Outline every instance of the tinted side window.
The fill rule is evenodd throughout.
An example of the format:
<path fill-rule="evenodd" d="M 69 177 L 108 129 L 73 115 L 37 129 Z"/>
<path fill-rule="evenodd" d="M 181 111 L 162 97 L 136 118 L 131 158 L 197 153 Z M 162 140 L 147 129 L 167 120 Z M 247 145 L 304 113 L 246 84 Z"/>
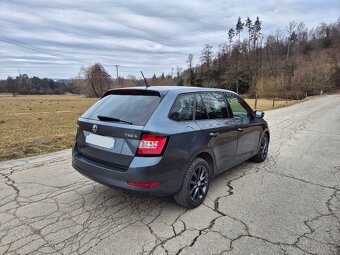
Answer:
<path fill-rule="evenodd" d="M 171 109 L 169 114 L 169 118 L 176 121 L 186 121 L 191 120 L 193 119 L 193 115 L 194 95 L 192 94 L 184 94 L 178 96 Z"/>
<path fill-rule="evenodd" d="M 248 123 L 250 122 L 251 114 L 249 109 L 248 111 L 248 108 L 246 104 L 241 98 L 236 95 L 232 93 L 225 93 L 227 100 L 231 109 L 233 113 L 234 117 L 239 117 L 243 119 L 244 123 Z"/>
<path fill-rule="evenodd" d="M 197 92 L 196 97 L 196 112 L 195 119 L 197 120 L 208 119 L 208 115 L 204 104 L 200 95 Z"/>
<path fill-rule="evenodd" d="M 202 93 L 201 96 L 208 113 L 209 119 L 213 119 L 228 118 L 229 116 L 226 104 L 222 94 L 214 92 L 209 92 L 207 93 Z"/>

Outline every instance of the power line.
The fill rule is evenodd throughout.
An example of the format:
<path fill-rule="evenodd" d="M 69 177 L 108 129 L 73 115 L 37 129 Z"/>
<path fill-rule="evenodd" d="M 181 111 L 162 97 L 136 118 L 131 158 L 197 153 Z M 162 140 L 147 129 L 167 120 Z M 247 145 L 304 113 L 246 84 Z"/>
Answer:
<path fill-rule="evenodd" d="M 6 43 L 29 50 L 35 52 L 51 56 L 60 59 L 67 60 L 83 64 L 89 65 L 94 64 L 74 57 L 68 56 L 64 54 L 56 53 L 48 50 L 42 49 L 39 48 L 29 43 L 15 39 L 6 36 L 0 35 L 0 41 Z M 119 76 L 118 71 L 118 67 L 121 67 L 129 69 L 136 69 L 136 70 L 140 68 L 140 66 L 132 66 L 126 65 L 128 66 L 113 64 L 108 64 L 104 63 L 101 65 L 106 66 L 112 66 L 116 67 L 117 84 L 118 82 Z M 28 70 L 32 68 L 33 69 L 35 67 L 29 67 L 24 69 Z M 95 62 L 97 61 L 92 61 Z M 40 68 L 43 69 L 45 68 Z"/>
<path fill-rule="evenodd" d="M 25 42 L 20 41 L 4 36 L 0 35 L 0 41 L 13 45 L 30 50 L 36 52 L 54 57 L 60 58 L 65 60 L 69 60 L 77 62 L 84 63 L 85 61 L 71 57 L 61 54 L 56 53 L 52 53 L 46 50 L 44 50 L 37 48 L 34 46 Z"/>
<path fill-rule="evenodd" d="M 44 54 L 59 58 L 66 60 L 70 60 L 81 63 L 85 63 L 90 65 L 91 63 L 88 62 L 81 59 L 65 55 L 66 54 L 54 53 L 52 52 L 47 50 L 38 48 L 35 46 L 29 43 L 15 39 L 10 38 L 6 36 L 0 35 L 0 41 L 10 44 L 27 49 L 33 51 Z M 139 68 L 139 66 L 129 66 L 119 65 L 120 67 L 129 68 Z M 103 65 L 108 66 L 116 66 L 116 64 L 104 64 L 103 62 Z"/>

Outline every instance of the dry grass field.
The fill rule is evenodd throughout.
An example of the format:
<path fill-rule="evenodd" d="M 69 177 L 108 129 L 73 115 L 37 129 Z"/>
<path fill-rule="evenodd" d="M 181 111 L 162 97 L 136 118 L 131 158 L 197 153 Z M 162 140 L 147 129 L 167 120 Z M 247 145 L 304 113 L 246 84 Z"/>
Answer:
<path fill-rule="evenodd" d="M 76 129 L 76 120 L 86 109 L 94 103 L 97 99 L 91 99 L 80 96 L 70 95 L 53 95 L 19 96 L 13 97 L 8 94 L 0 94 L 0 160 L 15 158 L 45 153 L 72 147 Z M 272 108 L 272 100 L 258 100 L 258 109 L 264 110 L 268 110 Z M 285 101 L 276 101 L 275 108 L 287 105 Z M 246 99 L 252 108 L 254 105 L 254 100 Z M 289 101 L 288 104 L 296 103 L 294 101 Z"/>
<path fill-rule="evenodd" d="M 71 147 L 74 137 L 76 129 L 76 119 L 90 106 L 97 100 L 74 95 L 20 96 L 13 97 L 9 95 L 0 95 L 0 136 L 1 140 L 0 147 L 0 160 L 28 156 L 59 150 Z"/>
<path fill-rule="evenodd" d="M 273 105 L 273 101 L 268 99 L 258 99 L 257 103 L 257 107 L 255 110 L 260 110 L 265 111 L 283 107 L 291 105 L 296 103 L 300 101 L 297 100 L 291 100 L 287 101 L 285 100 L 281 100 L 275 101 L 274 108 Z M 254 109 L 255 99 L 245 99 L 246 102 Z"/>

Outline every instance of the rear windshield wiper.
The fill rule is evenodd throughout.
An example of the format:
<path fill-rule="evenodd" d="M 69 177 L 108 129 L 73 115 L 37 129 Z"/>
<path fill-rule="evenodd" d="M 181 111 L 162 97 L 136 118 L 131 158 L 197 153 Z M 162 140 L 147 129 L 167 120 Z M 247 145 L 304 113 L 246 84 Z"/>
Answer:
<path fill-rule="evenodd" d="M 130 124 L 132 125 L 133 123 L 128 121 L 117 118 L 112 117 L 108 116 L 106 116 L 98 115 L 97 118 L 102 121 L 106 121 L 119 122 Z"/>

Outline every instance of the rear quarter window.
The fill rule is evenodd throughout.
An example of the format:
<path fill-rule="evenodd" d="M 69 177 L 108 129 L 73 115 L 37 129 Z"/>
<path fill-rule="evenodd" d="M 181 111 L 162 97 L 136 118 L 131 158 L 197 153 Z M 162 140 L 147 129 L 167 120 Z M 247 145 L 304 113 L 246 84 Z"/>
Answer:
<path fill-rule="evenodd" d="M 85 112 L 82 116 L 84 118 L 98 120 L 98 115 L 111 117 L 119 119 L 126 121 L 131 122 L 135 125 L 145 125 L 159 104 L 160 102 L 160 97 L 153 95 L 137 95 L 115 94 L 105 96 L 105 97 L 101 99 Z"/>
<path fill-rule="evenodd" d="M 194 99 L 194 94 L 183 94 L 178 96 L 177 97 L 171 109 L 169 114 L 169 118 L 172 120 L 179 121 L 188 121 L 193 120 Z"/>

